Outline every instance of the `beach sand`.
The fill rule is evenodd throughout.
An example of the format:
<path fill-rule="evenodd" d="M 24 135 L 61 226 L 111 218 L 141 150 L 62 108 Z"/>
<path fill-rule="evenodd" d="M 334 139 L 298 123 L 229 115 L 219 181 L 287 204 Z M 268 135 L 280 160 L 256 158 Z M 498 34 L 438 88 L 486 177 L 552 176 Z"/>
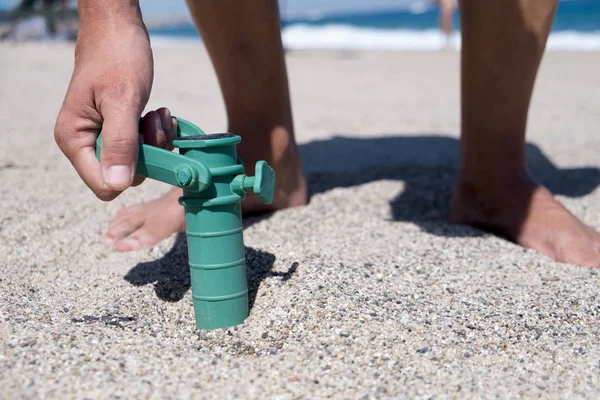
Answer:
<path fill-rule="evenodd" d="M 444 220 L 456 167 L 459 125 L 459 58 L 456 52 L 398 52 L 290 51 L 288 63 L 296 129 L 312 192 L 310 205 L 247 221 L 245 233 L 252 305 L 250 317 L 239 327 L 208 332 L 195 331 L 184 236 L 173 237 L 150 250 L 127 254 L 114 253 L 102 243 L 101 234 L 119 208 L 155 197 L 169 188 L 151 180 L 106 204 L 94 198 L 54 143 L 53 126 L 71 74 L 73 46 L 62 44 L 4 45 L 0 46 L 0 298 L 0 398 L 141 398 L 164 399 L 209 398 L 304 398 L 561 397 L 598 398 L 600 394 L 600 277 L 597 270 L 556 263 L 544 256 L 473 228 L 451 225 Z M 531 108 L 528 139 L 531 170 L 572 212 L 596 229 L 600 228 L 599 158 L 600 140 L 600 53 L 548 53 L 544 59 Z M 217 83 L 205 50 L 199 47 L 155 48 L 156 78 L 149 109 L 164 106 L 210 132 L 224 131 L 227 123 Z"/>

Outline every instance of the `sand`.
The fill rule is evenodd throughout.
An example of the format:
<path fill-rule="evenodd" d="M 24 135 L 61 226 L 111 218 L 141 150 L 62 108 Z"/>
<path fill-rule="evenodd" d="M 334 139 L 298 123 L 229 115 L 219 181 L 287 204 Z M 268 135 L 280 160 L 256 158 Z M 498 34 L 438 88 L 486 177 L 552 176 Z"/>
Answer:
<path fill-rule="evenodd" d="M 108 204 L 96 200 L 53 142 L 53 126 L 71 73 L 73 48 L 70 44 L 0 45 L 0 327 L 0 398 L 146 398 L 157 399 L 216 398 L 434 398 L 557 397 L 598 398 L 600 394 L 600 278 L 597 270 L 562 264 L 481 231 L 445 223 L 449 193 L 455 175 L 459 126 L 459 55 L 451 52 L 289 52 L 288 62 L 297 134 L 313 194 L 310 205 L 247 221 L 245 236 L 253 306 L 247 322 L 234 328 L 209 332 L 194 330 L 184 237 L 176 236 L 147 251 L 119 255 L 103 245 L 100 234 L 120 207 L 154 198 L 169 188 L 150 181 Z M 529 121 L 529 154 L 532 171 L 578 216 L 596 229 L 600 228 L 600 174 L 598 159 L 600 119 L 600 53 L 557 53 L 547 53 L 536 88 Z M 207 131 L 218 132 L 226 128 L 222 99 L 207 54 L 199 48 L 156 48 L 156 78 L 149 109 L 167 105 L 178 115 L 196 122 Z"/>

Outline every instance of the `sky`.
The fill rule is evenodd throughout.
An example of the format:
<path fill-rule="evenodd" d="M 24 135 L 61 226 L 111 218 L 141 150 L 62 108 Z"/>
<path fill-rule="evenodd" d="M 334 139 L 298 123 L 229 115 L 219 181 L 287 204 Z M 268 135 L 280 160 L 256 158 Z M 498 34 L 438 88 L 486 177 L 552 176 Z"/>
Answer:
<path fill-rule="evenodd" d="M 415 2 L 428 2 L 428 0 L 280 0 L 281 10 L 285 17 L 290 16 L 318 16 L 323 14 L 353 12 L 366 10 L 389 9 L 405 7 L 408 3 Z M 188 15 L 187 7 L 184 0 L 140 0 L 144 16 L 152 18 L 160 18 L 161 16 L 172 17 L 184 17 Z M 0 8 L 11 8 L 20 2 L 20 0 L 0 0 Z"/>

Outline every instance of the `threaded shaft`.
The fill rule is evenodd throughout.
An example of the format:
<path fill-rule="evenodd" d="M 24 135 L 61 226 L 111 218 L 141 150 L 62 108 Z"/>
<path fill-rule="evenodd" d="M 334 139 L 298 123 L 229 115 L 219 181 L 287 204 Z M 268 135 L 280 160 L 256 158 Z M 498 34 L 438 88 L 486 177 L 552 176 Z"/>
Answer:
<path fill-rule="evenodd" d="M 255 181 L 255 177 L 250 177 L 246 176 L 243 181 L 243 189 L 246 191 L 252 190 L 254 186 Z"/>

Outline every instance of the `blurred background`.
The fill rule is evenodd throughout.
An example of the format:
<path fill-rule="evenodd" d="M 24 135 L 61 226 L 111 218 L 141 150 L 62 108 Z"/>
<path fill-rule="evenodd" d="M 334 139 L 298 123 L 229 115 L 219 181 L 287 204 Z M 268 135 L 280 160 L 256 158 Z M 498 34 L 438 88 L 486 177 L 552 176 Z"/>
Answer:
<path fill-rule="evenodd" d="M 460 47 L 460 23 L 458 13 L 452 12 L 451 21 L 454 29 L 446 34 L 440 30 L 440 11 L 437 2 L 432 0 L 372 0 L 368 2 L 361 0 L 280 0 L 283 40 L 287 49 L 396 49 L 429 50 Z M 0 0 L 0 36 L 5 40 L 72 40 L 76 39 L 77 25 L 76 1 L 64 0 Z M 600 50 L 600 0 L 561 0 L 552 33 L 548 43 L 548 49 L 567 50 Z M 200 39 L 192 23 L 184 0 L 141 0 L 143 11 L 154 45 L 167 45 L 180 44 Z"/>

